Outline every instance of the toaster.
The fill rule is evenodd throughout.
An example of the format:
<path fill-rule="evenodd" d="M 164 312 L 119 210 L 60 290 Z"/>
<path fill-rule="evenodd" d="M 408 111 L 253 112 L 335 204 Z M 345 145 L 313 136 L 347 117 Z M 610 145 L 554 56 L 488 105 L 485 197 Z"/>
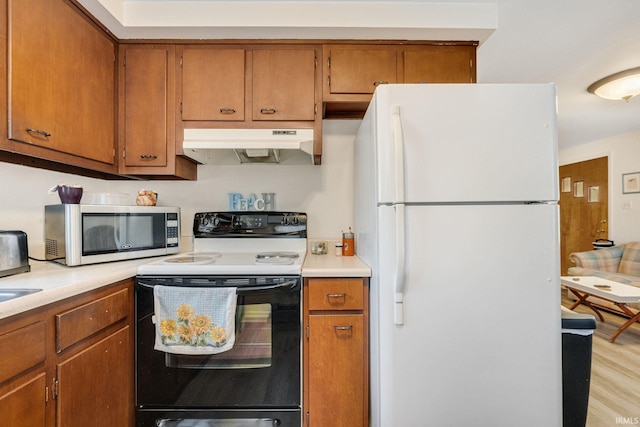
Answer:
<path fill-rule="evenodd" d="M 21 231 L 4 231 L 0 230 L 0 277 L 3 277 L 19 273 L 30 272 L 30 268 L 28 255 L 27 234 Z"/>

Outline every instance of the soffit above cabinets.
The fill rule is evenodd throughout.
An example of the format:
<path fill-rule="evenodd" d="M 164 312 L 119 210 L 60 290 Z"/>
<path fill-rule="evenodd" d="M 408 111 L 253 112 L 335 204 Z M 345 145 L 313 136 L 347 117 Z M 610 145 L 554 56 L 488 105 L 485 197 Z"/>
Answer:
<path fill-rule="evenodd" d="M 119 39 L 341 39 L 368 40 L 470 40 L 483 42 L 497 29 L 498 17 L 497 0 L 482 0 L 474 2 L 456 1 L 366 1 L 353 0 L 331 1 L 270 1 L 170 0 L 76 0 L 83 6 Z"/>

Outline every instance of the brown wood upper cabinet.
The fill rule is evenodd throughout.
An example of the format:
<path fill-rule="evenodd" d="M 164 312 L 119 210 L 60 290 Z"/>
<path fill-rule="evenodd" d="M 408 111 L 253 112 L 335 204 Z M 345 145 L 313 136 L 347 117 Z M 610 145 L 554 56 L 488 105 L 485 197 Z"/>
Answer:
<path fill-rule="evenodd" d="M 232 45 L 210 46 L 199 46 L 177 47 L 182 69 L 181 89 L 182 93 L 181 121 L 246 121 L 248 125 L 253 121 L 314 121 L 316 108 L 316 49 L 310 48 L 271 46 Z M 263 127 L 266 125 L 253 123 L 250 127 Z M 245 110 L 251 112 L 245 115 Z"/>
<path fill-rule="evenodd" d="M 167 165 L 167 143 L 170 139 L 171 128 L 168 116 L 171 103 L 170 78 L 169 74 L 172 70 L 173 58 L 173 46 L 134 46 L 125 48 L 123 61 L 124 67 L 123 77 L 124 103 L 124 149 L 123 154 L 125 166 L 160 167 Z"/>
<path fill-rule="evenodd" d="M 243 121 L 245 117 L 245 49 L 210 47 L 185 47 L 182 51 L 181 57 L 182 77 L 182 107 L 181 116 L 183 121 Z"/>
<path fill-rule="evenodd" d="M 5 144 L 12 151 L 73 165 L 111 173 L 115 172 L 115 62 L 116 44 L 75 7 L 63 0 L 8 0 L 7 78 L 8 82 L 8 129 L 9 141 Z"/>
<path fill-rule="evenodd" d="M 475 83 L 476 79 L 475 64 L 475 46 L 445 46 L 413 46 L 405 48 L 403 52 L 403 83 Z"/>
<path fill-rule="evenodd" d="M 119 172 L 123 174 L 166 177 L 172 175 L 177 178 L 188 179 L 196 179 L 196 164 L 176 155 L 175 132 L 175 45 L 132 44 L 120 48 L 121 71 L 120 76 L 120 128 L 119 132 L 120 148 L 123 158 Z"/>
<path fill-rule="evenodd" d="M 315 82 L 316 70 L 316 57 L 314 49 L 262 49 L 253 51 L 251 75 L 253 83 L 252 120 L 275 120 L 314 121 L 316 108 Z"/>
<path fill-rule="evenodd" d="M 438 44 L 329 44 L 323 46 L 323 117 L 328 118 L 338 117 L 353 118 L 361 117 L 366 109 L 377 86 L 384 84 L 401 83 L 472 83 L 476 81 L 475 55 L 476 42 L 461 42 L 442 45 Z"/>
<path fill-rule="evenodd" d="M 327 61 L 329 69 L 326 83 L 328 91 L 325 95 L 340 94 L 372 94 L 379 84 L 398 83 L 397 62 L 399 53 L 396 49 L 353 46 L 342 46 L 338 47 L 329 47 L 330 51 Z"/>
<path fill-rule="evenodd" d="M 185 128 L 208 128 L 287 129 L 314 128 L 314 164 L 320 164 L 322 152 L 322 117 L 317 112 L 322 100 L 321 72 L 317 67 L 322 49 L 320 45 L 293 44 L 278 44 L 270 42 L 252 44 L 231 43 L 213 45 L 209 44 L 176 46 L 176 55 L 178 59 L 176 83 L 177 93 L 176 143 L 179 155 Z"/>

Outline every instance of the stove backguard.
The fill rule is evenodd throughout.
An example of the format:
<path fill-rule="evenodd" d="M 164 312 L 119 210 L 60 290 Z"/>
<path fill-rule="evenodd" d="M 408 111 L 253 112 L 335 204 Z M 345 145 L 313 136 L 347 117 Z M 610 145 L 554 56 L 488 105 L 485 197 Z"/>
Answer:
<path fill-rule="evenodd" d="M 290 212 L 201 212 L 194 215 L 193 234 L 194 238 L 214 238 L 218 237 L 227 238 L 231 237 L 246 238 L 307 238 L 307 217 L 306 213 Z"/>

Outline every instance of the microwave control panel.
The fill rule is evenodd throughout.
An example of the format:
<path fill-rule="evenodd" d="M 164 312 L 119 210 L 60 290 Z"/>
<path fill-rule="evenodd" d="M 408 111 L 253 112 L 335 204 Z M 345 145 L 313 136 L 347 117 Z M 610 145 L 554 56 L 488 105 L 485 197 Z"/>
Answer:
<path fill-rule="evenodd" d="M 179 214 L 172 212 L 166 214 L 166 229 L 167 243 L 167 247 L 175 247 L 179 246 L 179 241 L 180 237 L 179 230 Z"/>

